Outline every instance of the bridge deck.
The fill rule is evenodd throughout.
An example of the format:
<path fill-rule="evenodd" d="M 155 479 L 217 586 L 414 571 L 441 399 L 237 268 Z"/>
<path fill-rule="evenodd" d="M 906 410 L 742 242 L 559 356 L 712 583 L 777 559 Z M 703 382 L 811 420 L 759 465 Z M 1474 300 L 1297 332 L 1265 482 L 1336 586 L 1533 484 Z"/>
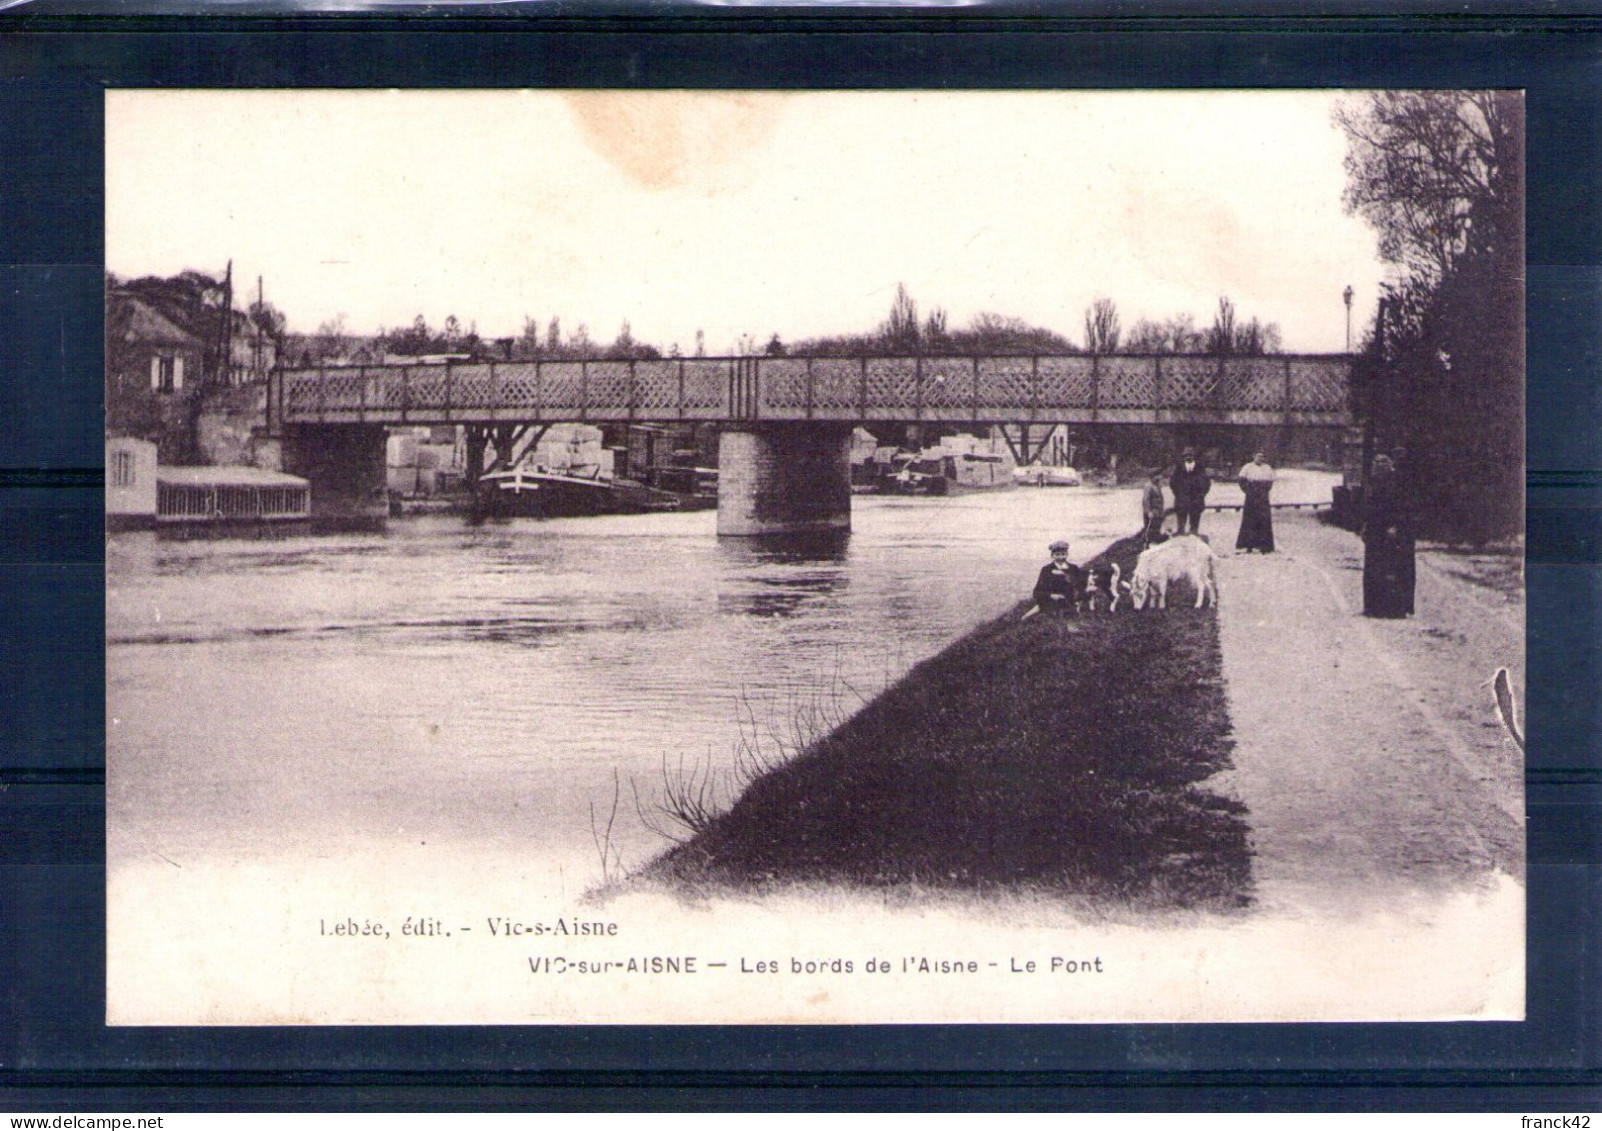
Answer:
<path fill-rule="evenodd" d="M 1227 358 L 1185 355 L 1042 355 L 969 357 L 735 358 L 545 361 L 290 369 L 274 372 L 269 389 L 269 422 L 275 432 L 287 424 L 387 424 L 687 421 L 738 423 L 759 421 L 1028 423 L 1033 422 L 1343 425 L 1349 423 L 1352 358 L 1344 355 L 1281 355 Z"/>

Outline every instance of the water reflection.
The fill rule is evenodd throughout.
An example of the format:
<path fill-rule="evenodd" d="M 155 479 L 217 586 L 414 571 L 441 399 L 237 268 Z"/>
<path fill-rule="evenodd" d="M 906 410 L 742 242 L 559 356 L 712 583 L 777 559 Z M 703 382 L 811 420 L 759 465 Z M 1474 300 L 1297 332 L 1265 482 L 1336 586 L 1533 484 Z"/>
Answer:
<path fill-rule="evenodd" d="M 830 530 L 743 537 L 721 537 L 718 541 L 719 552 L 734 566 L 763 562 L 786 564 L 812 562 L 841 564 L 847 560 L 851 537 L 850 530 Z"/>

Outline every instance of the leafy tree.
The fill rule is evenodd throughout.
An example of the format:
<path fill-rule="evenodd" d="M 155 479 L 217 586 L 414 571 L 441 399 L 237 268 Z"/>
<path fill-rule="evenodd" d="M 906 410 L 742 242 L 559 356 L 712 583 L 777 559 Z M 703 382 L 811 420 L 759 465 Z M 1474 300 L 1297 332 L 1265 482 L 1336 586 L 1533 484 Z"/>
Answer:
<path fill-rule="evenodd" d="M 1117 351 L 1120 339 L 1120 321 L 1116 305 L 1111 299 L 1103 297 L 1096 300 L 1084 315 L 1086 351 L 1092 354 L 1109 354 Z"/>
<path fill-rule="evenodd" d="M 547 325 L 546 341 L 548 350 L 554 352 L 562 348 L 562 334 L 559 316 L 553 316 Z"/>
<path fill-rule="evenodd" d="M 1378 91 L 1345 100 L 1334 111 L 1335 120 L 1349 138 L 1345 166 L 1349 180 L 1342 198 L 1348 211 L 1361 215 L 1378 232 L 1381 257 L 1402 267 L 1405 280 L 1434 287 L 1448 276 L 1465 256 L 1495 256 L 1522 247 L 1523 101 L 1510 91 Z"/>
<path fill-rule="evenodd" d="M 248 316 L 253 326 L 259 329 L 264 336 L 276 342 L 282 339 L 287 329 L 287 317 L 272 304 L 261 301 L 255 301 L 250 304 Z"/>
<path fill-rule="evenodd" d="M 926 340 L 932 344 L 944 342 L 948 335 L 947 314 L 943 308 L 938 306 L 931 309 L 926 319 L 923 332 Z"/>
<path fill-rule="evenodd" d="M 1381 256 L 1397 267 L 1398 279 L 1382 304 L 1383 333 L 1370 342 L 1375 381 L 1367 405 L 1379 445 L 1404 444 L 1423 530 L 1440 536 L 1482 541 L 1522 530 L 1523 424 L 1523 183 L 1525 138 L 1522 95 L 1508 91 L 1391 91 L 1352 96 L 1338 105 L 1334 119 L 1348 137 L 1346 207 L 1376 229 Z"/>
<path fill-rule="evenodd" d="M 777 332 L 774 332 L 770 338 L 765 348 L 765 353 L 769 356 L 785 356 L 788 351 Z"/>

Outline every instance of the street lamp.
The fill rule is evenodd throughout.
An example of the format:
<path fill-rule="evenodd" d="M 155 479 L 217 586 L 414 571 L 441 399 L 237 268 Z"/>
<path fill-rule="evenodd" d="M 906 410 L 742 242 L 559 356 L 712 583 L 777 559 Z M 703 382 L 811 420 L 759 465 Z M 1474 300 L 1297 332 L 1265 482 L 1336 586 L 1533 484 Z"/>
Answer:
<path fill-rule="evenodd" d="M 1349 355 L 1351 351 L 1351 311 L 1354 294 L 1353 288 L 1349 285 L 1344 288 L 1343 296 L 1346 312 L 1346 351 Z"/>

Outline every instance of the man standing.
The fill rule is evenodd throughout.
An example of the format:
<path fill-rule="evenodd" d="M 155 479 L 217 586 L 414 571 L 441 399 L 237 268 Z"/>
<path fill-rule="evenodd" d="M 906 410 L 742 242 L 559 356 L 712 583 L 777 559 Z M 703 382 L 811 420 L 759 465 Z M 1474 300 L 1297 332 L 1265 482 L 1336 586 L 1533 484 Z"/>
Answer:
<path fill-rule="evenodd" d="M 1206 471 L 1201 467 L 1194 448 L 1187 448 L 1183 451 L 1180 463 L 1170 479 L 1170 486 L 1174 496 L 1174 506 L 1178 521 L 1177 533 L 1199 533 L 1199 523 L 1211 482 Z"/>

